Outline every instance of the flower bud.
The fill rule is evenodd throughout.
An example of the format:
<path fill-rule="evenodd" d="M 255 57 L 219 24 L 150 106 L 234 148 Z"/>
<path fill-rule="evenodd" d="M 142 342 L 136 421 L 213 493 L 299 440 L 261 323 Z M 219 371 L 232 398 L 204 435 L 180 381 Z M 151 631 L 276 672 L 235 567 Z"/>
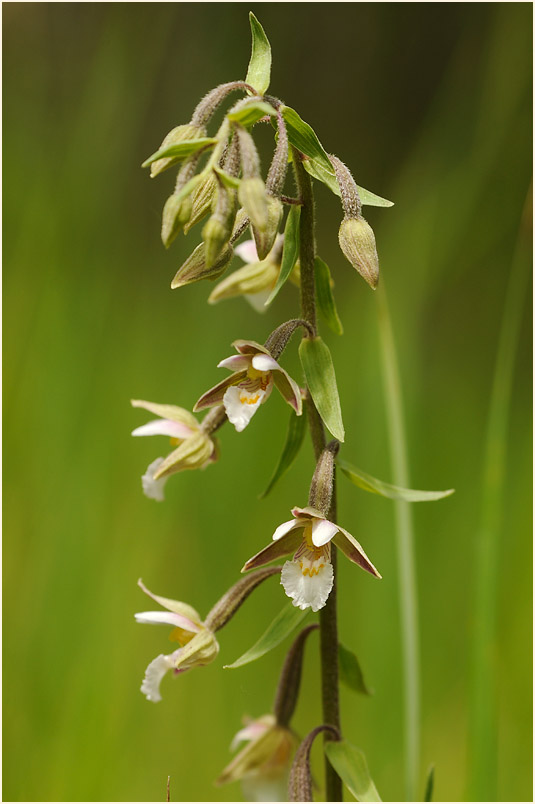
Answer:
<path fill-rule="evenodd" d="M 240 203 L 248 215 L 253 226 L 257 228 L 260 232 L 265 233 L 269 223 L 268 204 L 268 198 L 263 180 L 259 177 L 243 178 L 238 191 L 238 196 Z"/>
<path fill-rule="evenodd" d="M 283 215 L 283 205 L 280 199 L 273 196 L 267 195 L 267 207 L 268 211 L 267 224 L 263 231 L 253 225 L 252 228 L 259 258 L 262 260 L 269 254 L 274 244 Z"/>
<path fill-rule="evenodd" d="M 302 742 L 298 748 L 291 768 L 288 786 L 288 800 L 291 802 L 309 802 L 313 801 L 312 790 L 312 779 L 310 765 L 310 754 L 313 742 L 317 735 L 324 731 L 329 731 L 334 739 L 339 740 L 340 736 L 338 730 L 329 725 L 321 725 L 312 730 Z"/>
<path fill-rule="evenodd" d="M 208 300 L 210 304 L 215 304 L 222 300 L 242 295 L 246 297 L 260 313 L 267 311 L 264 303 L 274 287 L 280 272 L 280 262 L 282 254 L 282 241 L 281 248 L 274 248 L 267 258 L 261 261 L 248 264 L 235 271 L 216 286 L 210 295 Z M 258 295 L 259 305 L 254 303 Z"/>
<path fill-rule="evenodd" d="M 173 194 L 167 200 L 164 206 L 162 218 L 162 223 L 161 236 L 164 246 L 168 248 L 183 227 L 188 221 L 190 217 L 192 209 L 192 202 L 190 197 L 181 198 Z"/>
<path fill-rule="evenodd" d="M 363 217 L 358 218 L 347 218 L 342 221 L 339 232 L 339 244 L 346 258 L 373 289 L 377 287 L 379 276 L 379 265 L 374 233 L 371 227 Z"/>
<path fill-rule="evenodd" d="M 205 246 L 205 262 L 208 269 L 213 265 L 220 254 L 231 238 L 236 217 L 236 192 L 218 182 L 218 189 L 216 206 L 214 212 L 203 228 L 202 235 Z"/>
<path fill-rule="evenodd" d="M 207 215 L 213 208 L 213 204 L 215 197 L 215 193 L 218 183 L 214 174 L 211 170 L 202 181 L 195 191 L 192 198 L 192 208 L 190 217 L 184 226 L 184 232 L 187 234 L 190 229 Z"/>
<path fill-rule="evenodd" d="M 324 517 L 328 517 L 334 485 L 334 461 L 339 449 L 340 445 L 337 440 L 332 440 L 325 448 L 320 455 L 316 467 L 311 483 L 309 494 L 309 505 L 322 513 Z"/>
<path fill-rule="evenodd" d="M 207 266 L 205 255 L 205 244 L 201 243 L 195 249 L 182 266 L 180 267 L 172 281 L 171 288 L 173 289 L 205 279 L 215 279 L 221 275 L 225 270 L 233 257 L 233 250 L 230 245 L 223 249 L 216 261 L 211 266 Z"/>
<path fill-rule="evenodd" d="M 172 129 L 166 136 L 162 142 L 158 150 L 177 144 L 183 141 L 197 139 L 206 136 L 206 132 L 205 127 L 188 124 L 178 126 Z M 154 177 L 181 160 L 175 157 L 168 157 L 154 161 L 151 165 L 150 176 Z"/>

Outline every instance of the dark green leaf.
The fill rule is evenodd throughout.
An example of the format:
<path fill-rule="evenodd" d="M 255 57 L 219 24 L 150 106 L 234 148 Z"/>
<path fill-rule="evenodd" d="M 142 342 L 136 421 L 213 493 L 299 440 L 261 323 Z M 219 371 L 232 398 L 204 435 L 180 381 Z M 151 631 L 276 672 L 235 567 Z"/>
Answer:
<path fill-rule="evenodd" d="M 262 101 L 252 101 L 235 111 L 232 111 L 227 114 L 228 119 L 247 127 L 251 126 L 263 117 L 276 115 L 275 109 L 269 104 Z"/>
<path fill-rule="evenodd" d="M 252 39 L 252 50 L 247 75 L 245 80 L 249 84 L 261 95 L 265 94 L 269 86 L 270 81 L 271 63 L 271 47 L 263 28 L 259 21 L 251 11 L 249 15 Z"/>
<path fill-rule="evenodd" d="M 391 499 L 402 500 L 409 502 L 432 501 L 441 499 L 451 495 L 456 490 L 452 489 L 441 491 L 427 491 L 408 489 L 383 482 L 361 470 L 341 458 L 337 458 L 337 464 L 342 471 L 351 481 L 356 486 L 366 491 L 378 494 Z"/>
<path fill-rule="evenodd" d="M 206 150 L 214 146 L 219 141 L 215 138 L 199 138 L 192 140 L 186 140 L 166 147 L 159 150 L 153 154 L 146 160 L 142 163 L 142 167 L 147 167 L 154 162 L 160 159 L 172 157 L 176 159 L 182 160 L 201 150 Z"/>
<path fill-rule="evenodd" d="M 281 110 L 286 125 L 289 142 L 309 159 L 313 164 L 313 169 L 323 170 L 324 173 L 334 173 L 331 163 L 327 154 L 314 131 L 309 124 L 302 120 L 298 113 L 290 107 L 282 105 Z"/>
<path fill-rule="evenodd" d="M 338 183 L 335 176 L 333 169 L 326 169 L 325 165 L 317 161 L 305 160 L 303 164 L 308 173 L 326 185 L 335 194 L 339 196 L 341 195 Z M 358 185 L 357 186 L 360 199 L 362 204 L 379 207 L 390 207 L 394 205 L 392 202 Z"/>
<path fill-rule="evenodd" d="M 267 496 L 277 482 L 290 468 L 298 454 L 302 444 L 306 428 L 306 416 L 304 408 L 302 415 L 298 416 L 292 411 L 290 418 L 286 436 L 286 440 L 278 464 L 268 485 L 264 492 L 260 496 L 261 499 Z"/>
<path fill-rule="evenodd" d="M 324 749 L 329 761 L 356 800 L 362 802 L 377 802 L 382 801 L 370 776 L 365 756 L 361 751 L 344 740 L 340 741 L 330 741 L 325 743 Z"/>
<path fill-rule="evenodd" d="M 233 663 L 225 666 L 225 669 L 233 669 L 239 667 L 256 660 L 279 645 L 301 622 L 309 611 L 307 609 L 302 610 L 288 603 L 277 616 L 257 642 L 244 654 Z"/>
<path fill-rule="evenodd" d="M 298 205 L 292 205 L 288 214 L 285 228 L 284 237 L 283 253 L 280 271 L 276 284 L 268 299 L 264 305 L 269 306 L 278 293 L 289 277 L 294 267 L 299 255 L 299 224 L 301 207 Z"/>
<path fill-rule="evenodd" d="M 426 784 L 424 798 L 424 802 L 430 802 L 433 800 L 434 780 L 434 764 L 429 769 Z"/>
<path fill-rule="evenodd" d="M 373 691 L 368 688 L 364 680 L 363 674 L 357 657 L 354 653 L 339 643 L 339 671 L 340 681 L 353 691 L 367 695 L 372 695 Z"/>
<path fill-rule="evenodd" d="M 336 334 L 343 335 L 343 327 L 337 311 L 332 291 L 331 276 L 329 268 L 325 262 L 318 257 L 315 257 L 315 281 L 317 300 L 319 310 L 325 319 L 328 325 Z"/>
<path fill-rule="evenodd" d="M 314 338 L 305 338 L 300 342 L 299 353 L 306 380 L 313 400 L 319 413 L 325 424 L 334 437 L 343 442 L 345 437 L 339 398 L 333 364 L 329 349 L 319 336 Z"/>

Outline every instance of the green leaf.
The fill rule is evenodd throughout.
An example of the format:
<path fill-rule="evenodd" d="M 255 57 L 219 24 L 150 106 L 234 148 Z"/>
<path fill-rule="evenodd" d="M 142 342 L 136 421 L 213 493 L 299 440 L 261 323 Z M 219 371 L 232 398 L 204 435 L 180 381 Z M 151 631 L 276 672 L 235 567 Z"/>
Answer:
<path fill-rule="evenodd" d="M 299 235 L 299 225 L 301 208 L 300 205 L 292 205 L 288 214 L 285 228 L 284 237 L 283 253 L 280 271 L 276 284 L 265 304 L 266 307 L 271 303 L 278 293 L 289 277 L 294 267 L 299 255 L 300 236 Z"/>
<path fill-rule="evenodd" d="M 260 495 L 260 499 L 266 497 L 278 481 L 290 468 L 298 454 L 302 444 L 306 428 L 306 414 L 304 408 L 302 415 L 298 416 L 293 412 L 291 413 L 284 446 L 283 450 L 276 468 L 264 492 Z"/>
<path fill-rule="evenodd" d="M 351 651 L 339 643 L 339 669 L 340 681 L 346 685 L 350 689 L 356 692 L 369 696 L 373 694 L 373 691 L 367 687 L 363 675 L 357 656 Z"/>
<path fill-rule="evenodd" d="M 382 801 L 370 776 L 364 753 L 347 742 L 343 740 L 325 742 L 324 749 L 329 761 L 355 799 L 361 802 L 377 802 Z"/>
<path fill-rule="evenodd" d="M 288 603 L 272 622 L 264 633 L 251 649 L 250 649 L 233 663 L 224 667 L 224 669 L 233 669 L 244 665 L 256 660 L 278 646 L 302 621 L 308 612 L 308 609 L 302 610 Z"/>
<path fill-rule="evenodd" d="M 329 187 L 334 194 L 340 196 L 340 191 L 330 159 L 314 131 L 306 122 L 302 120 L 296 111 L 290 107 L 283 106 L 281 110 L 285 122 L 290 143 L 308 158 L 303 164 L 308 173 Z M 393 206 L 393 202 L 383 198 L 357 185 L 360 198 L 363 205 L 386 207 Z"/>
<path fill-rule="evenodd" d="M 251 11 L 249 16 L 252 38 L 252 50 L 246 79 L 246 83 L 250 84 L 260 95 L 264 95 L 268 88 L 270 83 L 271 61 L 271 47 L 263 28 L 259 21 Z"/>
<path fill-rule="evenodd" d="M 424 798 L 424 802 L 431 802 L 433 798 L 434 782 L 434 764 L 429 769 L 426 784 Z"/>
<path fill-rule="evenodd" d="M 240 185 L 241 181 L 240 179 L 230 175 L 222 169 L 217 167 L 212 167 L 213 170 L 221 180 L 224 185 L 230 189 L 238 189 Z"/>
<path fill-rule="evenodd" d="M 382 481 L 353 466 L 352 464 L 340 458 L 337 458 L 337 464 L 344 474 L 350 479 L 353 484 L 362 489 L 369 492 L 375 493 L 387 498 L 409 502 L 433 501 L 447 497 L 454 493 L 455 489 L 450 489 L 443 491 L 427 491 L 408 489 L 396 486 Z"/>
<path fill-rule="evenodd" d="M 232 111 L 227 114 L 228 119 L 241 125 L 248 127 L 253 125 L 263 117 L 276 115 L 276 110 L 268 103 L 261 101 L 251 101 L 236 111 Z"/>
<path fill-rule="evenodd" d="M 324 423 L 335 438 L 343 443 L 345 437 L 338 392 L 333 364 L 329 349 L 319 336 L 314 338 L 305 338 L 300 342 L 299 353 L 306 380 L 313 400 Z"/>
<path fill-rule="evenodd" d="M 315 281 L 317 300 L 319 310 L 325 319 L 329 327 L 338 335 L 343 335 L 343 327 L 338 314 L 332 292 L 331 274 L 329 268 L 325 262 L 318 257 L 315 257 Z"/>
<path fill-rule="evenodd" d="M 147 167 L 155 161 L 164 158 L 173 157 L 182 160 L 192 155 L 198 151 L 211 148 L 219 141 L 215 138 L 200 138 L 192 140 L 186 140 L 166 147 L 159 150 L 153 154 L 146 160 L 142 164 L 142 168 Z"/>

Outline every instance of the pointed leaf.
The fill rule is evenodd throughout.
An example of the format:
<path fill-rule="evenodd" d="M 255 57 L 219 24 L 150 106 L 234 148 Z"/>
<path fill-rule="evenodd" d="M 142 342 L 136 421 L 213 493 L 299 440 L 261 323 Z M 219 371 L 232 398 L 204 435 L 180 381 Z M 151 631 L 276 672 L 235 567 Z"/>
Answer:
<path fill-rule="evenodd" d="M 293 411 L 291 414 L 287 431 L 286 439 L 281 456 L 273 474 L 265 490 L 258 498 L 262 499 L 267 496 L 281 477 L 289 470 L 297 456 L 302 445 L 306 428 L 306 415 L 304 409 L 302 415 L 298 417 Z"/>
<path fill-rule="evenodd" d="M 192 140 L 187 140 L 168 146 L 157 151 L 142 163 L 142 167 L 147 167 L 154 162 L 163 158 L 173 157 L 176 159 L 184 159 L 201 150 L 212 148 L 218 141 L 216 138 L 200 138 Z"/>
<path fill-rule="evenodd" d="M 316 134 L 309 124 L 304 121 L 295 110 L 287 106 L 281 106 L 282 115 L 286 125 L 289 142 L 302 153 L 307 156 L 310 161 L 314 163 L 314 167 L 321 171 L 334 174 L 334 170 L 327 154 L 320 142 Z"/>
<path fill-rule="evenodd" d="M 301 622 L 307 614 L 308 610 L 302 610 L 288 603 L 272 622 L 264 633 L 251 649 L 250 649 L 233 663 L 225 666 L 225 669 L 233 669 L 239 667 L 256 660 L 279 645 Z"/>
<path fill-rule="evenodd" d="M 424 798 L 424 802 L 430 802 L 433 800 L 434 780 L 434 764 L 429 769 L 426 784 Z"/>
<path fill-rule="evenodd" d="M 238 123 L 243 126 L 248 127 L 252 126 L 262 118 L 268 116 L 272 116 L 276 115 L 276 111 L 272 105 L 262 101 L 250 101 L 240 108 L 227 114 L 227 118 L 232 121 Z"/>
<path fill-rule="evenodd" d="M 319 310 L 329 326 L 336 334 L 343 335 L 343 327 L 337 311 L 332 291 L 330 270 L 326 263 L 317 256 L 315 259 L 315 281 L 317 300 Z"/>
<path fill-rule="evenodd" d="M 327 170 L 323 163 L 314 160 L 307 160 L 302 163 L 309 174 L 323 183 L 337 196 L 341 195 L 340 189 L 333 170 Z M 358 185 L 357 187 L 362 205 L 366 205 L 380 207 L 392 207 L 394 203 Z"/>
<path fill-rule="evenodd" d="M 382 801 L 370 776 L 365 756 L 361 751 L 344 740 L 336 742 L 332 741 L 325 743 L 324 749 L 329 761 L 355 799 L 361 802 L 377 802 Z"/>
<path fill-rule="evenodd" d="M 245 80 L 249 84 L 261 95 L 265 94 L 269 86 L 270 81 L 271 63 L 271 47 L 266 35 L 262 26 L 254 14 L 250 12 L 249 17 L 252 39 L 252 50 L 247 75 Z"/>
<path fill-rule="evenodd" d="M 388 498 L 398 500 L 403 500 L 409 502 L 432 501 L 441 499 L 449 496 L 454 493 L 455 489 L 450 489 L 443 491 L 427 491 L 408 489 L 396 486 L 382 481 L 353 466 L 352 464 L 340 458 L 337 458 L 337 464 L 342 471 L 351 481 L 356 486 L 368 492 L 375 493 Z"/>
<path fill-rule="evenodd" d="M 299 230 L 299 226 L 301 207 L 298 205 L 292 205 L 288 214 L 285 228 L 284 237 L 283 253 L 280 271 L 276 284 L 264 306 L 269 306 L 291 274 L 299 255 L 299 247 L 300 243 Z"/>
<path fill-rule="evenodd" d="M 351 651 L 339 643 L 339 671 L 340 681 L 353 691 L 370 696 L 374 692 L 368 688 L 365 682 L 363 675 L 357 656 Z"/>
<path fill-rule="evenodd" d="M 303 338 L 299 348 L 299 353 L 306 380 L 313 400 L 319 413 L 325 424 L 334 437 L 343 442 L 345 437 L 339 398 L 333 364 L 329 349 L 319 336 L 314 338 Z"/>
<path fill-rule="evenodd" d="M 221 180 L 221 181 L 227 188 L 232 189 L 238 189 L 240 185 L 241 181 L 239 178 L 232 176 L 220 168 L 214 166 L 213 170 Z"/>

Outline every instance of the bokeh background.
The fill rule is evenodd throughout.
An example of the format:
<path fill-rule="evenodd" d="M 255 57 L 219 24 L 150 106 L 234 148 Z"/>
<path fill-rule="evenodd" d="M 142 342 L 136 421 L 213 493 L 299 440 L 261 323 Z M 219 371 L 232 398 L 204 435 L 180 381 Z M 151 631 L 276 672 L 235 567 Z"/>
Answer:
<path fill-rule="evenodd" d="M 159 214 L 173 182 L 169 173 L 152 182 L 139 165 L 172 126 L 187 121 L 199 97 L 219 82 L 244 78 L 250 53 L 248 10 L 256 12 L 271 40 L 274 58 L 271 89 L 313 125 L 326 148 L 344 158 L 360 184 L 395 201 L 393 209 L 365 209 L 375 231 L 392 314 L 402 380 L 413 487 L 457 489 L 452 499 L 414 506 L 423 674 L 422 771 L 435 762 L 437 801 L 467 797 L 469 770 L 470 659 L 474 633 L 475 535 L 479 529 L 487 417 L 506 290 L 531 173 L 531 4 L 252 3 L 11 3 L 3 5 L 4 61 L 4 800 L 164 800 L 168 773 L 173 800 L 236 800 L 240 787 L 214 788 L 212 782 L 230 758 L 228 747 L 245 714 L 256 717 L 269 711 L 286 645 L 241 670 L 221 670 L 254 642 L 284 602 L 277 583 L 265 583 L 222 633 L 219 662 L 163 684 L 164 702 L 153 706 L 138 692 L 145 666 L 168 645 L 166 630 L 136 625 L 132 614 L 148 606 L 136 583 L 139 576 L 158 593 L 190 602 L 204 615 L 295 504 L 304 504 L 313 460 L 308 444 L 287 477 L 266 500 L 257 500 L 278 458 L 287 424 L 288 410 L 275 395 L 242 436 L 223 428 L 221 461 L 204 472 L 180 474 L 169 480 L 165 504 L 142 497 L 139 476 L 165 447 L 161 439 L 132 439 L 128 433 L 147 418 L 128 406 L 131 397 L 189 406 L 221 376 L 215 366 L 237 336 L 260 340 L 298 310 L 296 290 L 288 285 L 264 318 L 239 299 L 208 308 L 209 283 L 170 292 L 170 278 L 198 240 L 197 230 L 165 252 L 159 240 Z M 497 753 L 489 773 L 495 800 L 531 801 L 531 295 L 526 291 L 514 364 L 512 403 L 508 422 L 503 521 L 499 539 L 496 634 L 488 657 L 496 667 Z M 359 656 L 374 697 L 366 698 L 341 690 L 346 736 L 365 751 L 376 784 L 385 801 L 403 796 L 401 655 L 393 503 L 360 491 L 340 479 L 340 517 L 383 572 L 381 584 L 341 562 L 340 636 Z M 319 250 L 334 274 L 343 338 L 324 332 L 335 361 L 346 427 L 345 457 L 377 477 L 391 480 L 375 298 L 338 252 L 339 201 L 321 185 L 317 189 Z M 295 725 L 303 735 L 320 721 L 316 637 L 311 637 Z M 289 370 L 299 373 L 295 343 L 284 357 Z"/>

